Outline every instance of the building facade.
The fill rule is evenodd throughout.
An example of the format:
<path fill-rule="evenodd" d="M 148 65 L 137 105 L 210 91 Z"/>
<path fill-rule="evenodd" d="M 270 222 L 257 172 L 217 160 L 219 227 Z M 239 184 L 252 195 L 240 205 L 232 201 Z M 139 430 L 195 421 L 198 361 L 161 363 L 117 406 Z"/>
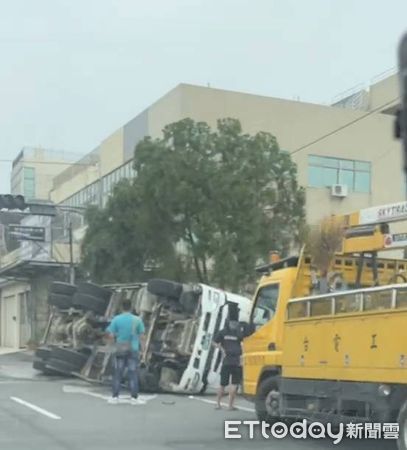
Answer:
<path fill-rule="evenodd" d="M 402 170 L 400 144 L 393 136 L 394 116 L 399 100 L 396 74 L 352 95 L 359 96 L 364 101 L 352 101 L 347 97 L 332 106 L 320 105 L 183 84 L 178 86 L 103 141 L 88 157 L 93 157 L 94 162 L 67 169 L 55 178 L 50 196 L 53 201 L 74 206 L 81 206 L 91 203 L 104 205 L 113 187 L 120 179 L 133 177 L 132 162 L 135 146 L 145 136 L 159 137 L 165 125 L 189 117 L 197 121 L 204 121 L 214 128 L 219 118 L 232 117 L 241 121 L 244 132 L 251 133 L 266 131 L 275 135 L 281 148 L 291 154 L 298 167 L 298 181 L 306 190 L 306 208 L 308 222 L 315 223 L 325 215 L 345 213 L 370 206 L 403 200 L 405 195 L 405 182 Z"/>
<path fill-rule="evenodd" d="M 51 190 L 54 177 L 58 174 L 66 169 L 80 158 L 79 154 L 61 151 L 30 147 L 24 147 L 12 163 L 11 182 L 11 194 L 17 195 L 18 194 L 24 195 L 27 200 L 39 199 L 44 200 L 49 200 L 49 195 Z"/>

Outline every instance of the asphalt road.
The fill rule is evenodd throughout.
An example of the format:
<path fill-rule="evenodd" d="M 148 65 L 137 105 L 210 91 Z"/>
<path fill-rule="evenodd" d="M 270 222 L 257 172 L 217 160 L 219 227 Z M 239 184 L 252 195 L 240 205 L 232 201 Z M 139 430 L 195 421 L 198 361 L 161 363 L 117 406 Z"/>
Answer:
<path fill-rule="evenodd" d="M 355 441 L 345 440 L 335 446 L 331 440 L 264 439 L 260 438 L 224 439 L 224 420 L 256 420 L 250 404 L 239 398 L 240 411 L 214 410 L 213 396 L 197 397 L 165 395 L 143 396 L 148 404 L 141 406 L 132 406 L 125 397 L 120 405 L 109 405 L 106 401 L 110 393 L 107 388 L 92 386 L 74 379 L 50 379 L 34 375 L 29 371 L 29 360 L 16 364 L 12 356 L 0 357 L 0 448 L 7 450 L 99 450 L 109 449 L 126 450 L 135 448 L 150 450 L 178 449 L 192 450 L 205 448 L 242 450 L 262 448 L 272 448 L 280 450 L 321 450 L 335 448 L 354 450 L 371 449 L 389 450 L 395 448 L 394 442 L 384 441 Z M 26 364 L 28 376 L 23 376 L 22 364 Z M 19 376 L 13 376 L 14 368 L 21 367 L 16 372 Z"/>

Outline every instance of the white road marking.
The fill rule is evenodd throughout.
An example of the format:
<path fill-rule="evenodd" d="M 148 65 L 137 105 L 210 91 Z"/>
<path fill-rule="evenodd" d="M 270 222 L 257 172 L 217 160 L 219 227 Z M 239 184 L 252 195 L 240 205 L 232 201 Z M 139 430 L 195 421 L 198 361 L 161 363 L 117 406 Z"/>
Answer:
<path fill-rule="evenodd" d="M 63 385 L 63 393 L 80 394 L 87 395 L 107 401 L 112 397 L 109 395 L 105 395 L 100 393 L 94 392 L 88 388 L 75 386 Z M 130 403 L 131 399 L 130 395 L 126 395 L 124 396 L 120 396 L 119 403 L 121 404 Z M 157 397 L 157 395 L 139 395 L 139 398 L 147 402 Z"/>
<path fill-rule="evenodd" d="M 35 405 L 28 402 L 17 397 L 15 397 L 11 396 L 10 399 L 37 412 L 45 416 L 55 420 L 59 420 L 62 418 L 61 417 L 55 414 Z"/>
<path fill-rule="evenodd" d="M 206 399 L 198 397 L 196 397 L 192 395 L 191 395 L 187 398 L 210 404 L 216 405 L 218 403 L 215 401 Z M 235 405 L 235 407 L 239 410 L 251 412 L 255 412 L 256 411 L 252 408 L 245 407 L 243 406 Z M 222 403 L 221 401 L 221 405 L 226 408 L 228 408 L 228 406 L 226 403 Z"/>

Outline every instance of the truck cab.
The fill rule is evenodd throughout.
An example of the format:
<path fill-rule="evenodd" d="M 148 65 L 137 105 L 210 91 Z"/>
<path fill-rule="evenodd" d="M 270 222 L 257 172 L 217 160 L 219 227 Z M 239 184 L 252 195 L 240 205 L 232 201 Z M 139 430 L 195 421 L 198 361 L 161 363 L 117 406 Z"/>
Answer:
<path fill-rule="evenodd" d="M 244 364 L 244 383 L 243 390 L 246 396 L 256 396 L 258 382 L 270 373 L 280 373 L 282 353 L 283 325 L 287 303 L 292 296 L 293 288 L 297 283 L 299 268 L 299 257 L 292 257 L 258 269 L 267 272 L 262 276 L 255 293 L 249 320 L 252 334 L 245 339 L 243 344 Z"/>

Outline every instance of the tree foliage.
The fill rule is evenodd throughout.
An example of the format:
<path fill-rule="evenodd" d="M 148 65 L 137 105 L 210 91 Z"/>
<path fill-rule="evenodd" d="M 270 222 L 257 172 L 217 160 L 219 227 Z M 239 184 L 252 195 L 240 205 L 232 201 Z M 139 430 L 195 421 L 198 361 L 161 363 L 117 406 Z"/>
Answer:
<path fill-rule="evenodd" d="M 307 238 L 307 248 L 313 263 L 320 272 L 322 276 L 327 276 L 329 270 L 335 257 L 335 253 L 339 251 L 343 242 L 344 231 L 342 223 L 334 218 L 328 217 L 323 220 L 320 225 L 312 228 Z"/>
<path fill-rule="evenodd" d="M 304 190 L 297 185 L 296 168 L 288 153 L 280 151 L 275 137 L 268 133 L 260 132 L 254 135 L 243 134 L 239 121 L 232 119 L 219 120 L 215 132 L 205 123 L 185 119 L 164 127 L 162 139 L 145 138 L 136 146 L 134 159 L 135 179 L 121 182 L 116 187 L 104 210 L 92 209 L 88 212 L 88 228 L 83 246 L 85 266 L 98 281 L 134 281 L 156 276 L 166 276 L 183 281 L 193 279 L 237 290 L 251 280 L 256 263 L 266 260 L 271 249 L 285 253 L 297 242 L 304 219 Z M 146 272 L 146 266 L 151 268 L 152 272 Z"/>

